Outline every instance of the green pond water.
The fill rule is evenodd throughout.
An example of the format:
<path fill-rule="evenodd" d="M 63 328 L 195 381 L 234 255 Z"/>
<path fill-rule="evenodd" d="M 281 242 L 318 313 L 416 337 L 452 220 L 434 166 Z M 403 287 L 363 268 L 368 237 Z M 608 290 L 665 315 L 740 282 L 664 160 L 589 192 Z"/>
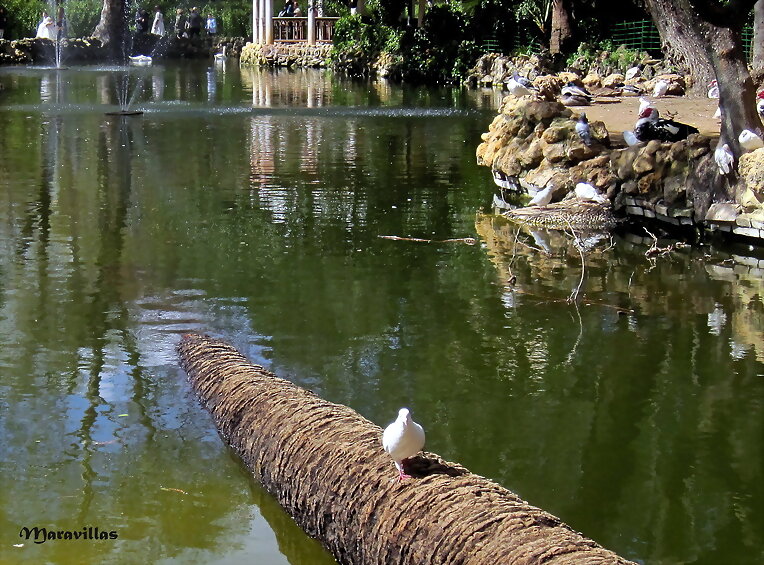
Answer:
<path fill-rule="evenodd" d="M 488 210 L 494 189 L 489 169 L 475 165 L 475 149 L 495 114 L 496 94 L 347 82 L 327 73 L 249 71 L 189 62 L 134 70 L 125 82 L 141 117 L 111 117 L 124 70 L 99 66 L 62 70 L 0 67 L 0 339 L 0 563 L 332 563 L 320 544 L 304 535 L 221 441 L 208 414 L 197 404 L 173 351 L 183 332 L 202 331 L 227 340 L 256 362 L 384 426 L 406 405 L 427 431 L 427 448 L 498 482 L 627 558 L 650 564 L 761 564 L 764 558 L 764 254 L 747 246 L 711 245 L 646 256 L 654 240 L 638 230 L 575 247 L 567 235 L 527 232 L 480 212 Z M 116 534 L 116 539 L 35 542 L 19 536 L 22 527 L 77 531 L 90 527 Z M 379 237 L 427 238 L 428 243 Z"/>

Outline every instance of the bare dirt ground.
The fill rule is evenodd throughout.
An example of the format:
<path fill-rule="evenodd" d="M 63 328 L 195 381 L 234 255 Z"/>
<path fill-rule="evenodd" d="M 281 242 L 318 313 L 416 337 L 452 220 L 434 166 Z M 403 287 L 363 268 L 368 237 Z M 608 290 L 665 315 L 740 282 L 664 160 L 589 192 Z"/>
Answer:
<path fill-rule="evenodd" d="M 718 101 L 713 99 L 668 96 L 659 98 L 649 98 L 658 110 L 661 117 L 668 118 L 697 127 L 702 134 L 714 137 L 719 135 L 719 121 L 712 117 L 718 106 Z M 574 113 L 579 114 L 585 111 L 589 120 L 600 120 L 604 122 L 615 145 L 623 144 L 622 132 L 626 130 L 633 130 L 637 117 L 637 111 L 640 103 L 638 97 L 608 98 L 599 96 L 589 107 L 571 107 Z"/>

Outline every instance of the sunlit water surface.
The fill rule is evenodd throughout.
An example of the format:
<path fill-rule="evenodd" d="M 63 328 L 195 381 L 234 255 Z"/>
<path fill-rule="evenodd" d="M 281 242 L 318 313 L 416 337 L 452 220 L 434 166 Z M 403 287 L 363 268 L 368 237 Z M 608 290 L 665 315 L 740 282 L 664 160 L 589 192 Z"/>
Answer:
<path fill-rule="evenodd" d="M 119 67 L 82 67 L 60 71 L 0 67 L 0 469 L 0 563 L 331 563 L 331 556 L 299 530 L 224 445 L 178 369 L 174 347 L 184 332 L 201 331 L 227 339 L 255 361 L 335 402 L 346 404 L 382 426 L 405 404 L 428 431 L 428 448 L 500 483 L 613 550 L 643 563 L 751 564 L 764 562 L 764 309 L 761 254 L 746 247 L 701 248 L 647 256 L 652 239 L 631 235 L 590 243 L 583 253 L 560 234 L 529 233 L 480 213 L 492 200 L 491 172 L 475 165 L 475 148 L 495 113 L 496 94 L 455 90 L 402 89 L 382 83 L 354 84 L 321 72 L 241 71 L 233 64 L 215 68 L 189 62 L 134 70 L 129 76 Z M 66 530 L 94 527 L 118 533 L 115 540 L 34 542 L 18 537 L 22 526 Z M 118 84 L 141 115 L 125 118 L 104 115 L 119 108 Z M 430 243 L 381 237 L 426 238 Z"/>

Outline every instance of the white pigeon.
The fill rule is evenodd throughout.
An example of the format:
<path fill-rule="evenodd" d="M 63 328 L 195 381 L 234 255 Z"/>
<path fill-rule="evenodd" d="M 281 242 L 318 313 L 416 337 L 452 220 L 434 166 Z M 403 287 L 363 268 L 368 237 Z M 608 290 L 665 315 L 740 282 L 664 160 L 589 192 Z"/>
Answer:
<path fill-rule="evenodd" d="M 623 134 L 624 141 L 626 142 L 628 146 L 633 146 L 639 143 L 639 141 L 634 133 L 635 132 L 628 130 L 630 131 L 624 131 Z"/>
<path fill-rule="evenodd" d="M 665 95 L 670 85 L 668 81 L 664 79 L 660 79 L 655 83 L 653 91 L 653 97 L 661 97 Z"/>
<path fill-rule="evenodd" d="M 752 151 L 762 147 L 764 147 L 764 141 L 761 137 L 751 130 L 745 129 L 739 135 L 739 142 L 742 148 L 746 151 Z"/>
<path fill-rule="evenodd" d="M 726 175 L 730 173 L 734 160 L 734 156 L 728 144 L 725 144 L 717 147 L 714 153 L 714 158 L 721 174 Z"/>
<path fill-rule="evenodd" d="M 579 182 L 576 185 L 574 190 L 576 197 L 582 200 L 591 200 L 599 203 L 603 203 L 607 201 L 607 198 L 603 195 L 592 185 L 588 183 Z"/>
<path fill-rule="evenodd" d="M 425 433 L 422 426 L 412 420 L 410 412 L 407 408 L 401 408 L 395 421 L 386 427 L 383 433 L 382 440 L 383 448 L 392 458 L 399 473 L 399 481 L 412 477 L 405 473 L 403 465 L 404 461 L 421 451 L 425 442 Z"/>
<path fill-rule="evenodd" d="M 721 98 L 720 97 L 719 89 L 717 80 L 712 80 L 708 85 L 709 89 L 707 93 L 708 98 L 715 99 Z"/>
<path fill-rule="evenodd" d="M 545 188 L 537 192 L 528 204 L 528 206 L 544 206 L 550 203 L 552 199 L 554 190 L 554 186 L 550 184 Z"/>
<path fill-rule="evenodd" d="M 506 81 L 508 90 L 513 96 L 520 97 L 532 94 L 537 91 L 531 82 L 527 78 L 519 76 L 517 72 L 514 72 L 512 77 Z"/>
<path fill-rule="evenodd" d="M 640 75 L 641 71 L 642 70 L 638 67 L 640 66 L 635 66 L 628 69 L 625 74 L 625 80 L 630 80 L 635 78 Z"/>

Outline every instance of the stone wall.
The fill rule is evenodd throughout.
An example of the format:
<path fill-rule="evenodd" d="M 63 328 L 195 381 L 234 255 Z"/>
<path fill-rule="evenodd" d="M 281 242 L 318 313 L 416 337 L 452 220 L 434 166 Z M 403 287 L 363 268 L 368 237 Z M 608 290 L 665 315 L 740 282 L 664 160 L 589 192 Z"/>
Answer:
<path fill-rule="evenodd" d="M 39 38 L 27 38 L 15 40 L 0 40 L 0 64 L 20 64 L 47 63 L 51 64 L 55 62 L 55 44 L 51 40 Z M 94 38 L 68 38 L 61 41 L 66 61 L 81 63 L 103 60 L 107 55 L 99 40 Z"/>
<path fill-rule="evenodd" d="M 332 44 L 325 44 L 311 45 L 303 43 L 281 43 L 266 45 L 247 43 L 242 50 L 240 62 L 242 66 L 303 67 L 328 67 Z"/>
<path fill-rule="evenodd" d="M 731 178 L 720 176 L 713 155 L 713 140 L 697 133 L 677 142 L 662 142 L 655 140 L 629 147 L 611 148 L 607 129 L 602 122 L 590 122 L 594 141 L 586 146 L 575 132 L 577 115 L 558 102 L 508 96 L 477 149 L 477 162 L 518 180 L 517 185 L 531 190 L 553 186 L 553 201 L 564 199 L 580 181 L 593 185 L 611 201 L 615 210 L 633 218 L 661 221 L 668 226 L 680 226 L 733 233 L 764 240 L 764 148 L 742 155 L 739 164 L 739 175 Z"/>

